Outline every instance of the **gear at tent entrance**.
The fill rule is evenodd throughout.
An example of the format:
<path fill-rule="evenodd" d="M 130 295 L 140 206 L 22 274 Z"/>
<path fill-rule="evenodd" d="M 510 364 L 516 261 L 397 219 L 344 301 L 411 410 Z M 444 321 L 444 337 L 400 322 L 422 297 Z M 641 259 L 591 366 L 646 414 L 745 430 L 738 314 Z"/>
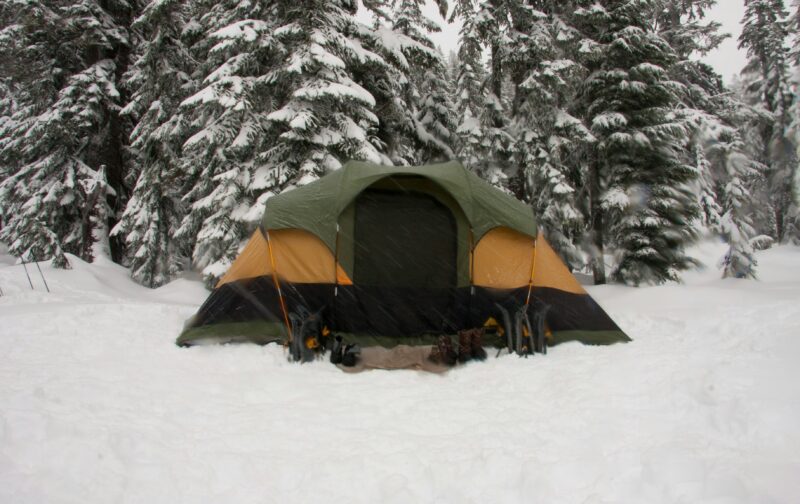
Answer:
<path fill-rule="evenodd" d="M 497 333 L 498 336 L 502 338 L 505 333 L 505 331 L 501 324 L 500 325 L 494 317 L 491 316 L 484 322 L 483 327 L 490 333 Z"/>
<path fill-rule="evenodd" d="M 262 230 L 266 237 L 272 270 L 273 272 L 273 278 L 278 295 L 285 322 L 288 338 L 288 344 L 291 344 L 292 340 L 292 331 L 285 302 L 280 285 L 277 272 L 276 265 L 274 258 L 272 245 L 270 239 L 269 231 Z"/>

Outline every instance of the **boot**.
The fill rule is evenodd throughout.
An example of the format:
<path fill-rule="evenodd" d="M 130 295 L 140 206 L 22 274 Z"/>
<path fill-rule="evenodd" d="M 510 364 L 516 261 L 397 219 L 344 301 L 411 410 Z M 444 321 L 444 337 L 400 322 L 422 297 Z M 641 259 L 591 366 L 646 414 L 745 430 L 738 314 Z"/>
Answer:
<path fill-rule="evenodd" d="M 446 335 L 443 335 L 438 338 L 436 346 L 439 356 L 439 362 L 446 365 L 451 366 L 455 365 L 458 357 L 452 345 L 452 341 L 450 337 Z"/>
<path fill-rule="evenodd" d="M 458 333 L 459 342 L 458 343 L 458 361 L 462 363 L 469 361 L 472 357 L 472 342 L 471 344 L 473 330 L 460 330 Z"/>
<path fill-rule="evenodd" d="M 431 346 L 431 351 L 428 357 L 430 361 L 438 364 L 442 362 L 441 356 L 438 345 L 436 344 L 435 344 Z"/>
<path fill-rule="evenodd" d="M 483 336 L 485 332 L 485 328 L 471 330 L 470 345 L 471 358 L 478 360 L 486 360 L 487 354 L 483 346 Z"/>

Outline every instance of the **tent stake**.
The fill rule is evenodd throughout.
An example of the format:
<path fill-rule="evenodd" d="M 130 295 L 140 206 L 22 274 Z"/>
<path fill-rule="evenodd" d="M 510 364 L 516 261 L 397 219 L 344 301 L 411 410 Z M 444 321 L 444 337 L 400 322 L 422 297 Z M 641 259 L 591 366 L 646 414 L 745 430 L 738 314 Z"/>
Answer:
<path fill-rule="evenodd" d="M 38 263 L 38 261 L 35 262 L 35 263 L 42 279 L 48 293 L 50 293 L 50 290 L 48 285 L 46 281 L 42 271 Z"/>

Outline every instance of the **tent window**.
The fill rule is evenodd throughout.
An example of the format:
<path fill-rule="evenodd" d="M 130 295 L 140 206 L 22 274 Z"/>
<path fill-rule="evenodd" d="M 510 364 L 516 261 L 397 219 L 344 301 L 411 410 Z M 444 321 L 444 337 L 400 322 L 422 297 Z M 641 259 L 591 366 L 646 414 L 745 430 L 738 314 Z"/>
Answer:
<path fill-rule="evenodd" d="M 450 210 L 430 195 L 412 191 L 393 191 L 370 189 L 361 193 L 356 200 L 354 248 L 354 283 L 364 285 L 402 287 L 446 288 L 456 286 L 457 258 L 457 233 L 456 222 Z"/>

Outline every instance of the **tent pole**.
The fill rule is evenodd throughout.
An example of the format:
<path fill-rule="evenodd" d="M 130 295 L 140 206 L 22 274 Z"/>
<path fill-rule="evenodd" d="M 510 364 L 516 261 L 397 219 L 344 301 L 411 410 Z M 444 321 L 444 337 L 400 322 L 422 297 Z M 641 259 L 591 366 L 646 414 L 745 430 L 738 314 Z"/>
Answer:
<path fill-rule="evenodd" d="M 337 221 L 336 226 L 335 248 L 334 253 L 334 292 L 332 306 L 331 310 L 332 312 L 331 330 L 337 327 L 336 310 L 338 294 L 338 286 L 339 288 L 338 280 L 339 254 L 338 256 L 340 226 Z"/>
<path fill-rule="evenodd" d="M 471 226 L 469 232 L 469 278 L 470 292 L 468 306 L 468 317 L 469 321 L 468 325 L 472 327 L 473 317 L 473 298 L 475 293 L 474 278 L 474 232 Z"/>
<path fill-rule="evenodd" d="M 525 306 L 529 306 L 531 296 L 532 288 L 534 283 L 535 265 L 536 257 L 536 253 L 538 249 L 538 239 L 539 235 L 537 232 L 537 236 L 534 242 L 532 257 L 531 269 L 529 281 L 528 291 L 526 299 Z"/>
<path fill-rule="evenodd" d="M 293 340 L 292 331 L 284 299 L 278 278 L 270 237 L 269 231 L 266 231 L 266 236 L 272 269 L 274 283 L 278 293 L 281 307 L 289 338 L 289 342 Z"/>

